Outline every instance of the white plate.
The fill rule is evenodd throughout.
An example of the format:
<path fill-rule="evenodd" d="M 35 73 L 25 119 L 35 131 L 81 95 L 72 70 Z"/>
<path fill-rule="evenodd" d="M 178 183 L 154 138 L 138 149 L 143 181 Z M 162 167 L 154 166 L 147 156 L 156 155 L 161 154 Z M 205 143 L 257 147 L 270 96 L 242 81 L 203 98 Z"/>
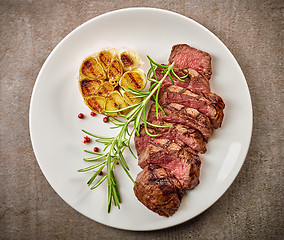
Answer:
<path fill-rule="evenodd" d="M 151 230 L 160 229 L 176 225 L 195 217 L 213 204 L 229 187 L 237 175 L 245 159 L 250 142 L 252 129 L 252 106 L 249 92 L 245 78 L 236 60 L 223 43 L 211 32 L 196 22 L 179 14 L 163 10 L 147 8 L 133 8 L 120 10 L 101 15 L 81 25 L 61 41 L 46 60 L 37 78 L 32 95 L 30 110 L 30 131 L 33 148 L 38 162 L 43 173 L 50 184 L 63 200 L 79 212 L 92 219 L 103 224 L 117 228 L 131 230 Z M 167 63 L 172 45 L 182 42 L 207 52 L 212 55 L 213 73 L 211 83 L 212 91 L 220 95 L 226 103 L 225 116 L 222 128 L 215 131 L 208 144 L 208 152 L 202 156 L 201 182 L 195 189 L 187 192 L 178 211 L 173 216 L 168 218 L 162 217 L 150 211 L 136 199 L 132 189 L 132 183 L 118 165 L 115 172 L 118 180 L 122 201 L 120 210 L 113 206 L 111 212 L 107 214 L 107 193 L 106 182 L 97 189 L 91 191 L 86 184 L 92 173 L 77 173 L 77 170 L 90 165 L 81 159 L 88 156 L 82 149 L 91 149 L 95 146 L 101 146 L 93 142 L 87 145 L 82 143 L 84 135 L 81 131 L 82 128 L 99 135 L 112 135 L 116 132 L 109 130 L 110 123 L 106 124 L 102 122 L 102 116 L 90 117 L 90 111 L 84 104 L 77 85 L 78 70 L 82 60 L 87 56 L 104 47 L 109 46 L 117 48 L 126 46 L 132 48 L 138 52 L 145 62 L 142 67 L 146 72 L 148 68 L 147 54 L 159 63 Z M 130 155 L 126 156 L 133 178 L 142 170 L 137 166 L 137 161 Z M 85 113 L 86 118 L 81 120 L 76 117 L 81 112 Z"/>

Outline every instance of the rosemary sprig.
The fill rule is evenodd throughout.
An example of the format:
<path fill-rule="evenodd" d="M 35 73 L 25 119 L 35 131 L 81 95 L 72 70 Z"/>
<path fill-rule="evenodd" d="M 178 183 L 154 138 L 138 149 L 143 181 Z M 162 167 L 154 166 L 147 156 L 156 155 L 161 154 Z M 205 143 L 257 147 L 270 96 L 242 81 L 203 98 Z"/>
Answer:
<path fill-rule="evenodd" d="M 154 137 L 159 136 L 150 134 L 147 128 L 147 125 L 157 127 L 168 127 L 166 126 L 160 126 L 149 123 L 146 120 L 146 105 L 153 97 L 156 108 L 156 116 L 158 120 L 158 114 L 159 108 L 163 114 L 165 114 L 158 101 L 160 88 L 164 80 L 169 76 L 171 80 L 172 84 L 174 84 L 172 75 L 181 81 L 184 81 L 175 74 L 173 70 L 174 66 L 174 63 L 168 66 L 162 65 L 155 62 L 148 56 L 147 56 L 150 62 L 150 68 L 147 74 L 147 79 L 152 82 L 148 92 L 140 92 L 131 88 L 127 89 L 123 89 L 127 92 L 131 93 L 136 97 L 142 98 L 142 101 L 134 105 L 122 109 L 118 109 L 114 111 L 104 111 L 107 113 L 117 113 L 120 115 L 122 111 L 128 110 L 129 112 L 123 116 L 124 122 L 116 118 L 110 117 L 110 120 L 114 126 L 110 128 L 120 128 L 120 130 L 115 137 L 106 137 L 98 136 L 84 130 L 81 130 L 90 136 L 95 138 L 97 142 L 103 143 L 105 146 L 103 153 L 97 153 L 85 150 L 87 152 L 95 155 L 94 157 L 84 158 L 85 161 L 92 162 L 90 161 L 100 162 L 85 168 L 78 170 L 78 172 L 84 172 L 96 169 L 92 177 L 87 183 L 90 186 L 105 167 L 107 172 L 90 188 L 94 189 L 107 179 L 108 189 L 108 212 L 110 212 L 112 203 L 120 209 L 121 200 L 114 172 L 115 167 L 119 162 L 125 172 L 132 182 L 136 185 L 134 180 L 129 173 L 129 168 L 123 154 L 124 150 L 128 148 L 133 156 L 136 157 L 130 146 L 130 139 L 134 132 L 139 136 L 140 132 L 140 125 L 143 121 L 145 131 L 149 136 Z M 164 68 L 164 77 L 158 82 L 155 70 L 157 66 Z M 130 124 L 133 124 L 132 130 Z"/>

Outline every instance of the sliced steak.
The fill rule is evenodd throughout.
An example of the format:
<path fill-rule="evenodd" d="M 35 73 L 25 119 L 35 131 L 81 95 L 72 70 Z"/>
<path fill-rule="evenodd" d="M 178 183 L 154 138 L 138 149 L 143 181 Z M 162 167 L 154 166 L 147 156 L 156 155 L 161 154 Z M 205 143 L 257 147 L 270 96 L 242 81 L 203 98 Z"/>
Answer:
<path fill-rule="evenodd" d="M 177 124 L 156 120 L 151 123 L 156 125 L 163 126 L 168 126 L 163 128 L 147 125 L 147 129 L 150 134 L 154 135 L 158 134 L 158 137 L 151 137 L 146 134 L 145 130 L 144 125 L 141 126 L 140 135 L 134 137 L 135 146 L 137 151 L 137 155 L 139 156 L 143 149 L 147 147 L 149 140 L 153 140 L 161 138 L 172 140 L 176 139 L 181 141 L 197 152 L 204 153 L 206 152 L 206 144 L 201 134 L 198 130 L 193 129 L 181 124 Z"/>
<path fill-rule="evenodd" d="M 211 65 L 211 56 L 206 52 L 201 51 L 189 46 L 190 45 L 184 44 L 177 44 L 172 47 L 171 53 L 169 59 L 169 64 L 175 63 L 175 67 L 182 68 L 191 68 L 205 75 L 208 80 L 210 80 L 212 72 Z"/>
<path fill-rule="evenodd" d="M 188 107 L 186 107 L 183 105 L 175 103 L 165 104 L 167 103 L 162 103 L 160 104 L 163 109 L 165 113 L 165 115 L 159 108 L 158 113 L 158 120 L 163 121 L 165 121 L 173 123 L 178 123 L 189 127 L 200 131 L 203 136 L 205 141 L 208 142 L 209 137 L 212 135 L 212 126 L 209 118 L 195 109 Z M 147 121 L 151 123 L 156 120 L 157 121 L 155 104 L 153 104 L 150 109 L 148 116 Z"/>
<path fill-rule="evenodd" d="M 193 69 L 181 69 L 177 68 L 173 70 L 179 77 L 183 77 L 188 74 L 188 77 L 184 78 L 183 81 L 181 81 L 175 77 L 173 76 L 174 85 L 193 90 L 197 92 L 208 93 L 210 92 L 210 87 L 209 82 L 206 77 L 199 73 Z M 157 67 L 155 71 L 157 78 L 158 82 L 159 81 L 163 78 L 165 73 L 162 71 L 165 69 L 161 67 Z M 168 75 L 163 82 L 162 87 L 165 86 L 172 85 L 171 79 Z"/>
<path fill-rule="evenodd" d="M 157 164 L 162 167 L 170 171 L 179 181 L 184 189 L 189 189 L 193 188 L 198 185 L 199 181 L 200 166 L 201 162 L 200 161 L 199 156 L 194 153 L 191 148 L 188 147 L 180 141 L 174 141 L 166 139 L 155 139 L 154 141 L 150 140 L 147 146 L 141 153 L 138 159 L 138 163 L 141 168 L 143 168 L 150 164 Z"/>
<path fill-rule="evenodd" d="M 172 85 L 164 88 L 161 92 L 159 101 L 167 104 L 172 103 L 178 103 L 183 105 L 187 107 L 193 108 L 197 110 L 207 116 L 210 120 L 214 128 L 220 128 L 222 123 L 224 114 L 223 111 L 225 105 L 222 99 L 217 94 L 211 93 L 198 94 L 184 88 Z"/>
<path fill-rule="evenodd" d="M 134 192 L 139 201 L 145 205 L 146 207 L 162 216 L 168 217 L 174 214 L 178 209 L 180 205 L 184 193 L 182 189 L 181 185 L 177 179 L 167 170 L 159 166 L 154 164 L 150 164 L 143 169 L 143 171 L 138 174 L 136 180 L 136 186 L 134 186 Z"/>

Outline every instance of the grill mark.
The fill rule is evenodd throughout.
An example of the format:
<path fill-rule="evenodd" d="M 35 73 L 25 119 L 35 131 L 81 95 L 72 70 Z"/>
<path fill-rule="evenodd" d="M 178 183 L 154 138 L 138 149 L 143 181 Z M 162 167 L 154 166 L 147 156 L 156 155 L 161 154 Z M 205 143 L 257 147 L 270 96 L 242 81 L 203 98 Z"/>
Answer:
<path fill-rule="evenodd" d="M 169 105 L 167 105 L 167 107 L 168 109 L 176 112 L 177 110 L 171 106 Z M 181 108 L 181 110 L 182 110 L 182 109 Z"/>
<path fill-rule="evenodd" d="M 185 88 L 184 88 L 178 93 L 182 94 L 186 91 L 188 90 Z"/>
<path fill-rule="evenodd" d="M 109 65 L 111 61 L 111 58 L 105 56 L 107 55 L 103 53 L 100 53 L 99 58 L 100 60 L 104 65 L 106 69 Z"/>
<path fill-rule="evenodd" d="M 173 141 L 174 140 L 168 140 L 166 144 L 163 145 L 154 141 L 151 139 L 150 138 L 149 143 L 150 143 L 164 150 L 166 150 L 168 147 Z"/>
<path fill-rule="evenodd" d="M 187 131 L 187 133 L 191 134 L 197 131 L 197 130 L 189 128 Z"/>
<path fill-rule="evenodd" d="M 186 96 L 186 98 L 189 98 L 193 100 L 200 100 L 205 103 L 204 104 L 208 106 L 208 105 L 212 105 L 212 106 L 216 107 L 216 105 L 211 99 L 209 100 L 203 93 L 197 94 L 194 93 L 195 92 L 189 91 L 190 90 L 184 88 L 183 90 L 179 92 L 181 94 Z M 169 97 L 175 94 L 174 92 L 170 91 L 168 92 L 167 93 Z M 186 93 L 188 92 L 189 94 Z M 192 95 L 193 94 L 193 97 Z"/>
<path fill-rule="evenodd" d="M 91 104 L 89 99 L 88 102 L 92 107 L 94 109 L 98 111 L 99 112 L 101 112 L 103 110 L 96 100 L 92 99 Z M 93 107 L 94 106 L 96 107 Z"/>
<path fill-rule="evenodd" d="M 88 60 L 83 64 L 88 68 L 91 66 L 91 62 Z"/>
<path fill-rule="evenodd" d="M 194 156 L 194 154 L 192 157 L 197 166 L 200 166 L 201 165 L 201 161 L 199 160 L 198 156 Z"/>
<path fill-rule="evenodd" d="M 167 149 L 169 145 L 174 141 L 170 140 L 161 148 L 166 149 Z"/>
<path fill-rule="evenodd" d="M 200 113 L 196 116 L 198 117 L 193 117 L 186 112 L 186 107 L 184 107 L 180 110 L 174 109 L 176 108 L 169 106 L 171 105 L 167 105 L 166 107 L 174 112 L 176 112 L 181 115 L 181 118 L 183 115 L 189 118 L 193 123 L 197 125 L 197 127 L 202 127 L 207 130 L 205 131 L 209 134 L 211 133 L 210 129 L 212 129 L 212 126 L 209 120 L 208 125 L 206 122 L 206 116 Z M 164 109 L 166 113 L 167 115 L 167 113 L 166 109 Z M 199 120 L 201 121 L 196 121 Z M 206 141 L 206 136 L 205 139 Z M 199 118 L 203 118 L 201 119 Z M 193 128 L 195 128 L 194 126 Z"/>
<path fill-rule="evenodd" d="M 81 82 L 81 86 L 84 87 L 84 86 L 90 84 L 88 83 L 96 82 L 100 82 L 100 80 L 82 80 Z"/>
<path fill-rule="evenodd" d="M 131 57 L 130 57 L 126 54 L 121 54 L 121 60 L 124 65 L 124 66 L 128 67 L 132 65 L 133 65 L 133 61 Z"/>
<path fill-rule="evenodd" d="M 162 192 L 164 196 L 165 195 L 169 195 L 173 193 L 173 190 L 171 182 L 169 178 L 164 178 L 162 179 L 157 179 L 158 186 Z"/>
<path fill-rule="evenodd" d="M 207 130 L 207 126 L 204 122 L 205 120 L 203 114 L 199 113 L 196 117 L 190 116 L 192 115 L 187 114 L 186 109 L 188 108 L 184 107 L 180 110 L 180 114 L 185 115 L 191 119 L 192 121 L 198 125 L 200 125 L 206 128 Z M 197 120 L 201 120 L 202 121 L 197 121 Z"/>
<path fill-rule="evenodd" d="M 196 118 L 197 120 L 201 118 L 202 117 L 201 114 L 198 114 Z"/>
<path fill-rule="evenodd" d="M 161 190 L 163 195 L 166 196 L 175 193 L 177 193 L 180 200 L 182 196 L 182 194 L 181 192 L 177 190 L 177 187 L 173 182 L 169 175 L 167 170 L 165 169 L 166 173 L 167 171 L 168 177 L 166 178 L 159 178 L 155 171 L 155 169 L 162 168 L 158 165 L 149 164 L 148 168 L 149 170 L 149 181 L 154 184 L 158 185 L 159 189 Z"/>
<path fill-rule="evenodd" d="M 193 104 L 200 102 L 203 106 L 199 107 L 202 109 L 196 108 L 202 114 L 208 117 L 211 123 L 214 128 L 218 128 L 220 127 L 222 122 L 223 108 L 219 106 L 221 102 L 222 104 L 222 100 L 217 100 L 218 96 L 219 95 L 202 93 L 198 94 L 192 91 L 187 89 L 182 93 L 181 94 L 182 91 L 177 92 L 171 88 L 175 89 L 173 85 L 173 87 L 165 90 L 162 94 L 160 98 L 163 102 L 167 103 L 169 98 L 170 99 L 175 99 L 175 97 L 178 97 L 179 101 L 176 102 L 180 104 L 180 101 L 185 101 L 187 98 L 189 101 L 193 101 Z M 188 107 L 192 107 L 190 103 Z M 202 107 L 204 106 L 205 108 Z"/>
<path fill-rule="evenodd" d="M 111 65 L 109 69 L 109 78 L 114 78 L 116 75 L 121 74 L 120 67 L 118 60 L 114 60 Z"/>
<path fill-rule="evenodd" d="M 85 72 L 88 70 L 89 70 L 94 77 L 100 77 L 104 76 L 102 74 L 98 74 L 98 76 L 95 72 L 94 69 L 90 60 L 86 60 L 88 61 L 85 61 L 82 67 L 82 73 L 87 76 L 89 75 Z"/>
<path fill-rule="evenodd" d="M 83 94 L 87 95 L 91 95 L 92 93 L 89 88 L 90 83 L 92 87 L 92 83 L 96 83 L 101 81 L 97 80 L 84 80 L 80 82 L 81 87 Z"/>
<path fill-rule="evenodd" d="M 160 168 L 160 166 L 156 164 L 149 164 L 148 170 L 149 168 L 149 170 L 153 170 L 159 168 Z"/>
<path fill-rule="evenodd" d="M 82 82 L 80 83 L 82 87 L 83 87 L 92 81 L 90 80 L 82 80 L 84 81 L 80 81 Z"/>
<path fill-rule="evenodd" d="M 179 142 L 173 141 L 182 148 L 184 147 L 184 143 L 182 143 L 178 141 Z"/>
<path fill-rule="evenodd" d="M 86 70 L 89 70 L 94 76 L 94 71 L 92 67 L 90 66 L 92 65 L 90 61 L 88 60 L 86 61 L 85 61 L 82 67 L 82 71 L 84 75 L 88 75 L 86 74 Z"/>
<path fill-rule="evenodd" d="M 135 78 L 132 73 L 129 73 L 127 74 L 131 80 L 131 82 L 135 84 L 136 85 L 136 89 L 137 87 L 138 89 L 142 87 L 137 83 L 137 80 L 136 82 Z M 140 80 L 140 77 L 139 78 Z"/>
<path fill-rule="evenodd" d="M 156 146 L 160 146 L 153 141 L 154 140 L 149 140 L 149 144 L 150 143 Z"/>
<path fill-rule="evenodd" d="M 175 192 L 175 194 L 176 192 L 179 198 L 179 200 L 181 200 L 183 196 L 183 190 L 179 188 L 176 186 L 171 178 L 168 178 L 168 179 L 172 186 L 174 186 Z"/>
<path fill-rule="evenodd" d="M 84 66 L 82 68 L 82 73 L 83 71 L 86 76 L 86 72 L 87 68 L 93 75 L 95 75 L 94 72 L 94 70 L 91 65 L 92 65 L 90 61 L 86 61 L 84 64 Z"/>
<path fill-rule="evenodd" d="M 185 131 L 179 130 L 175 127 L 180 124 L 175 124 L 170 128 L 157 128 L 148 126 L 148 131 L 152 134 L 160 134 L 160 136 L 154 138 L 150 137 L 147 137 L 144 128 L 144 124 L 141 124 L 141 129 L 140 133 L 142 138 L 147 138 L 147 143 L 150 140 L 160 139 L 164 139 L 173 140 L 179 147 L 183 148 L 186 146 L 191 150 L 194 155 L 198 152 L 204 153 L 206 150 L 205 146 L 202 145 L 203 141 L 203 139 L 202 135 L 199 130 L 198 130 L 188 127 L 185 128 Z M 189 142 L 192 142 L 192 146 L 190 143 L 186 143 L 182 137 L 181 138 L 177 135 L 179 135 L 183 136 L 189 140 Z M 146 142 L 141 145 L 143 149 Z M 165 132 L 166 136 L 164 134 Z"/>

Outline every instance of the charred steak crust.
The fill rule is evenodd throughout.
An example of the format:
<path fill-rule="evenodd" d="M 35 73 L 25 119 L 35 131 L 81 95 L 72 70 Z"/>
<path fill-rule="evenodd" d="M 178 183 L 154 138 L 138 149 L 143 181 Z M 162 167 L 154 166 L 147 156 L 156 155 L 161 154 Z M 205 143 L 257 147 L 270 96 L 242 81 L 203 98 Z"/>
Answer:
<path fill-rule="evenodd" d="M 151 137 L 147 135 L 145 131 L 144 124 L 142 124 L 139 136 L 135 135 L 134 139 L 135 145 L 137 152 L 138 157 L 142 150 L 147 147 L 149 141 L 161 138 L 172 140 L 179 140 L 197 152 L 204 153 L 206 152 L 206 144 L 201 134 L 198 130 L 193 129 L 181 124 L 170 123 L 164 121 L 154 120 L 152 123 L 156 125 L 163 126 L 168 126 L 163 128 L 159 127 L 153 127 L 149 125 L 147 127 L 148 132 L 153 135 L 159 135 L 156 137 Z"/>
<path fill-rule="evenodd" d="M 178 209 L 180 205 L 182 198 L 184 194 L 181 185 L 177 179 L 167 170 L 157 165 L 153 164 L 149 164 L 137 175 L 136 182 L 136 186 L 134 186 L 134 192 L 139 201 L 145 205 L 146 207 L 162 216 L 168 217 L 174 214 Z"/>
<path fill-rule="evenodd" d="M 174 85 L 193 90 L 197 92 L 208 93 L 210 92 L 210 85 L 208 79 L 203 75 L 199 73 L 193 69 L 188 68 L 188 69 L 175 68 L 174 71 L 178 77 L 184 77 L 183 81 L 178 80 L 176 77 L 172 76 L 173 77 Z M 164 77 L 164 73 L 163 72 L 164 68 L 160 67 L 157 67 L 155 71 L 158 82 L 159 81 Z M 168 75 L 163 82 L 161 87 L 172 85 L 171 79 Z M 185 76 L 188 74 L 188 77 L 186 77 Z"/>
<path fill-rule="evenodd" d="M 192 91 L 183 88 L 178 86 L 171 85 L 162 89 L 159 97 L 160 97 L 159 101 L 167 104 L 172 103 L 176 103 L 181 104 L 187 107 L 193 108 L 197 110 L 207 116 L 210 120 L 212 124 L 215 129 L 221 127 L 224 115 L 223 112 L 225 105 L 222 99 L 217 94 L 211 93 L 200 93 L 198 94 Z"/>
<path fill-rule="evenodd" d="M 165 104 L 167 103 L 160 103 L 161 106 L 165 113 L 164 115 L 159 108 L 158 115 L 159 120 L 169 122 L 182 124 L 194 129 L 199 130 L 203 136 L 205 141 L 208 142 L 209 137 L 212 135 L 212 126 L 209 118 L 197 110 L 192 108 L 186 107 L 183 105 L 175 103 Z M 149 112 L 147 121 L 151 123 L 152 122 L 157 119 L 156 115 L 156 111 L 155 104 L 153 104 L 150 109 L 150 112 Z"/>
<path fill-rule="evenodd" d="M 175 67 L 184 68 L 191 68 L 203 74 L 207 77 L 208 80 L 210 80 L 212 74 L 211 61 L 211 56 L 206 52 L 193 48 L 186 44 L 177 44 L 172 47 L 171 53 L 169 59 L 169 64 L 171 64 L 175 61 Z"/>
<path fill-rule="evenodd" d="M 155 139 L 154 141 L 150 140 L 146 148 L 143 150 L 138 158 L 138 164 L 141 168 L 145 168 L 148 164 L 156 164 L 170 171 L 179 181 L 184 189 L 189 189 L 193 188 L 199 184 L 199 180 L 200 168 L 201 162 L 199 157 L 192 149 L 188 147 L 182 142 L 178 140 L 174 141 L 166 139 Z"/>

